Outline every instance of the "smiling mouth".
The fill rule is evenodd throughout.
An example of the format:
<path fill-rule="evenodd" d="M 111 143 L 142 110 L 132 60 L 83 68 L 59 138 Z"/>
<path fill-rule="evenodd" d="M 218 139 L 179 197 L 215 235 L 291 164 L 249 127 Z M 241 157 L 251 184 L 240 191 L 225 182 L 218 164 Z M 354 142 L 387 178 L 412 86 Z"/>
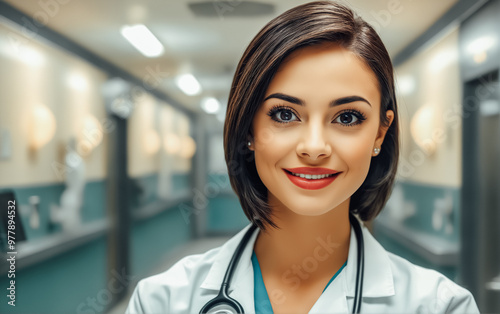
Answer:
<path fill-rule="evenodd" d="M 338 173 L 332 174 L 328 174 L 314 175 L 308 174 L 294 173 L 287 170 L 284 170 L 288 173 L 295 176 L 307 179 L 313 180 L 322 179 L 338 175 Z"/>
<path fill-rule="evenodd" d="M 333 182 L 338 177 L 341 172 L 330 173 L 316 174 L 311 174 L 295 173 L 285 169 L 283 169 L 289 180 L 295 185 L 300 188 L 308 190 L 318 190 L 324 188 Z M 312 171 L 314 170 L 308 169 L 304 169 L 304 172 L 308 171 Z M 314 171 L 322 171 L 318 169 Z M 325 170 L 324 173 L 329 170 Z M 329 172 L 334 172 L 333 170 Z"/>

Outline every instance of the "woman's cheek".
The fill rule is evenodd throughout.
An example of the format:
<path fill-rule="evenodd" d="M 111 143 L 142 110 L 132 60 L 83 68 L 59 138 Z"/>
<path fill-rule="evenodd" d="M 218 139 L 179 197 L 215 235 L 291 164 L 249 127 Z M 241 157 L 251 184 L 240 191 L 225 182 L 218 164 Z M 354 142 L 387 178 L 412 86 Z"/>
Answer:
<path fill-rule="evenodd" d="M 296 141 L 297 136 L 301 136 L 297 129 L 275 127 L 266 125 L 259 128 L 255 138 L 255 146 L 256 150 L 273 154 L 277 154 L 282 153 L 289 150 L 293 145 Z"/>
<path fill-rule="evenodd" d="M 368 169 L 370 164 L 371 156 L 371 152 L 373 144 L 373 140 L 369 137 L 358 134 L 358 136 L 343 137 L 338 139 L 334 148 L 334 154 L 337 154 L 347 165 L 350 170 L 359 170 Z"/>

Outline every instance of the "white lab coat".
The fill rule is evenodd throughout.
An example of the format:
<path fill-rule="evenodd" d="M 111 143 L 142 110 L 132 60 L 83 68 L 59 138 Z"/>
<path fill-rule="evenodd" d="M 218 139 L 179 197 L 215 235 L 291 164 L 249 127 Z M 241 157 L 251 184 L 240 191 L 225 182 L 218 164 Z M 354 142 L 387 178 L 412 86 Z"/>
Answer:
<path fill-rule="evenodd" d="M 388 252 L 378 243 L 367 229 L 363 226 L 363 232 L 365 247 L 365 264 L 363 294 L 361 313 L 479 313 L 476 303 L 469 292 L 438 272 L 417 266 L 402 258 Z M 126 313 L 130 314 L 141 313 L 198 313 L 203 306 L 217 295 L 230 259 L 248 226 L 220 247 L 201 254 L 188 256 L 182 259 L 167 271 L 151 277 L 143 279 L 138 283 L 130 300 Z M 347 265 L 322 294 L 308 313 L 351 313 L 354 297 L 357 255 L 357 242 L 353 229 L 351 234 Z M 254 280 L 251 256 L 253 248 L 259 229 L 256 229 L 242 255 L 229 288 L 229 295 L 242 305 L 246 313 L 255 313 L 254 298 Z"/>

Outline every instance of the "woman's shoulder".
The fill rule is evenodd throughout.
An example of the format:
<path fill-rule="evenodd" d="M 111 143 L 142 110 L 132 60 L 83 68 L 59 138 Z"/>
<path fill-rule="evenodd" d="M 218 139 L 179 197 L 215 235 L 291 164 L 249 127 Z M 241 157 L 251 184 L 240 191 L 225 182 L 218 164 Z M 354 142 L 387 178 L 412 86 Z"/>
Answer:
<path fill-rule="evenodd" d="M 126 313 L 161 313 L 188 312 L 194 301 L 193 297 L 193 293 L 199 293 L 199 288 L 203 286 L 208 276 L 213 273 L 212 269 L 214 265 L 221 266 L 224 262 L 229 262 L 228 258 L 224 258 L 229 252 L 233 252 L 235 247 L 239 242 L 249 225 L 237 234 L 220 246 L 209 250 L 204 253 L 191 255 L 182 258 L 167 270 L 161 273 L 142 279 L 137 283 L 127 309 Z"/>
<path fill-rule="evenodd" d="M 465 313 L 480 313 L 472 295 L 469 291 L 437 271 L 416 265 L 405 259 L 387 251 L 391 263 L 391 267 L 393 274 L 395 294 L 403 294 L 408 297 L 409 305 L 413 301 L 418 310 L 426 312 Z"/>
<path fill-rule="evenodd" d="M 166 313 L 171 311 L 171 307 L 170 300 L 182 301 L 183 297 L 188 299 L 194 287 L 199 287 L 210 270 L 221 247 L 218 247 L 201 254 L 196 254 L 187 256 L 181 259 L 168 269 L 160 273 L 140 280 L 135 288 L 127 309 L 126 313 L 141 313 L 162 312 Z"/>
<path fill-rule="evenodd" d="M 180 286 L 190 284 L 192 287 L 192 277 L 199 277 L 200 273 L 208 273 L 221 247 L 217 247 L 200 254 L 196 254 L 185 256 L 168 269 L 158 274 L 142 279 L 143 285 L 148 284 L 161 286 L 162 285 L 168 285 L 174 281 L 177 289 Z"/>

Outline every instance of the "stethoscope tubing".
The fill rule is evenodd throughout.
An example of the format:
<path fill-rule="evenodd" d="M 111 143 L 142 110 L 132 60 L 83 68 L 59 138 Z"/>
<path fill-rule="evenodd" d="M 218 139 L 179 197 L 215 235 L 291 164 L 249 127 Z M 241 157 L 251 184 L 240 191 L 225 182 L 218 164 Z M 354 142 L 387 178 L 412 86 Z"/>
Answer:
<path fill-rule="evenodd" d="M 222 282 L 221 287 L 217 296 L 205 304 L 200 311 L 200 314 L 208 313 L 212 310 L 216 311 L 212 313 L 228 314 L 233 313 L 244 313 L 244 309 L 239 302 L 229 296 L 228 288 L 237 265 L 241 257 L 242 253 L 255 229 L 257 228 L 256 225 L 252 225 L 247 231 L 237 247 L 230 261 Z M 352 313 L 360 313 L 361 305 L 362 293 L 364 274 L 364 239 L 359 221 L 351 214 L 349 214 L 350 223 L 353 226 L 357 241 L 357 267 L 355 289 L 355 294 Z"/>
<path fill-rule="evenodd" d="M 244 313 L 244 309 L 239 302 L 229 296 L 228 289 L 237 264 L 241 257 L 242 253 L 254 231 L 257 227 L 256 225 L 252 225 L 247 231 L 237 247 L 229 263 L 225 274 L 223 280 L 219 293 L 216 297 L 208 302 L 203 307 L 200 311 L 200 314 L 207 313 L 212 309 L 220 305 L 224 305 L 228 306 L 236 311 L 235 313 Z M 226 313 L 231 313 L 226 310 L 224 311 L 220 311 L 221 314 Z"/>
<path fill-rule="evenodd" d="M 361 228 L 359 223 L 357 219 L 351 214 L 349 216 L 351 224 L 355 232 L 356 237 L 357 241 L 357 256 L 358 254 L 357 263 L 356 281 L 355 288 L 355 296 L 353 304 L 353 313 L 360 313 L 361 305 L 362 294 L 364 274 L 364 241 Z"/>

